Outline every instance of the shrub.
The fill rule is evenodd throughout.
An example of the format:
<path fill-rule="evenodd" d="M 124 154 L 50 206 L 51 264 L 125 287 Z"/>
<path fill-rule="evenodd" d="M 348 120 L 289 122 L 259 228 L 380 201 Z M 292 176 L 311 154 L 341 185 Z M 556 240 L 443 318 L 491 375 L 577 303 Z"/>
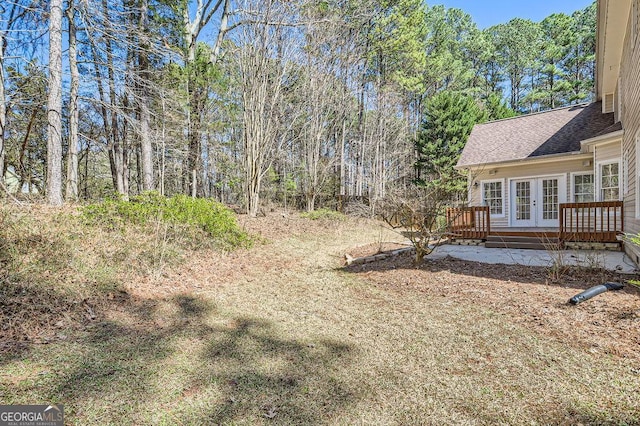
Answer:
<path fill-rule="evenodd" d="M 231 249 L 251 246 L 251 240 L 247 234 L 239 228 L 234 213 L 222 204 L 213 200 L 179 195 L 167 198 L 155 192 L 146 192 L 127 201 L 117 197 L 108 199 L 100 203 L 90 205 L 84 208 L 83 213 L 84 217 L 93 222 L 98 222 L 116 229 L 131 223 L 141 225 L 159 221 L 173 226 L 182 232 L 184 226 L 203 231 L 224 249 Z"/>

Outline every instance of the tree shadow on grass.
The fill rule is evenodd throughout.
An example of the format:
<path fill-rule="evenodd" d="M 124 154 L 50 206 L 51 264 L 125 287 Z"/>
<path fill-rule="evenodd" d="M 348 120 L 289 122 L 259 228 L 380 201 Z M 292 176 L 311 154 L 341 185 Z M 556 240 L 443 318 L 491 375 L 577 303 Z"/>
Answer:
<path fill-rule="evenodd" d="M 237 318 L 232 329 L 209 342 L 203 355 L 210 366 L 209 374 L 222 384 L 226 397 L 224 403 L 212 409 L 206 419 L 214 424 L 232 422 L 243 419 L 272 418 L 287 424 L 315 424 L 327 422 L 345 406 L 353 402 L 355 395 L 340 376 L 351 361 L 351 347 L 337 342 L 324 340 L 307 343 L 275 337 L 272 333 L 272 324 L 266 321 L 250 318 Z M 232 368 L 221 368 L 216 365 L 233 366 Z"/>
<path fill-rule="evenodd" d="M 347 345 L 326 340 L 300 341 L 288 338 L 269 320 L 253 317 L 222 318 L 206 300 L 188 296 L 181 296 L 172 300 L 174 311 L 170 319 L 152 303 L 128 306 L 127 319 L 102 321 L 91 328 L 51 365 L 60 370 L 44 395 L 54 401 L 63 403 L 69 420 L 77 423 L 128 424 L 168 423 L 208 424 L 273 422 L 287 424 L 324 424 L 355 401 L 355 393 L 343 379 L 353 359 L 352 349 Z M 169 325 L 157 325 L 160 316 Z"/>

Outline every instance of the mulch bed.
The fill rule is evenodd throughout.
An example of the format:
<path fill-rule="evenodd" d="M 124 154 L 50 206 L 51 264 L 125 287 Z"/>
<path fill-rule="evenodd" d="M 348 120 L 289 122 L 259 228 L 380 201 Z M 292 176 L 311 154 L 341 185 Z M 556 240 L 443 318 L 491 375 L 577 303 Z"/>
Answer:
<path fill-rule="evenodd" d="M 413 256 L 405 254 L 370 264 L 347 267 L 347 271 L 363 275 L 375 285 L 399 292 L 414 292 L 428 297 L 443 298 L 462 304 L 471 304 L 484 306 L 525 327 L 553 337 L 560 341 L 584 347 L 594 353 L 608 354 L 640 360 L 640 289 L 626 282 L 640 277 L 620 274 L 603 270 L 571 267 L 556 273 L 548 268 L 513 265 L 493 265 L 447 258 L 442 260 L 425 260 L 421 266 L 414 265 Z M 568 300 L 580 291 L 608 281 L 627 283 L 623 290 L 605 293 L 578 305 L 568 305 Z"/>

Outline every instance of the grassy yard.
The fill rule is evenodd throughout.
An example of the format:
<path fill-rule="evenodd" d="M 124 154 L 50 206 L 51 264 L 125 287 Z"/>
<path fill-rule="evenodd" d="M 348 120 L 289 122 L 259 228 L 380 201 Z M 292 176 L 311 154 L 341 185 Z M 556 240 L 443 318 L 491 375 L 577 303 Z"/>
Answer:
<path fill-rule="evenodd" d="M 312 219 L 292 215 L 242 220 L 249 232 L 262 235 L 255 247 L 224 254 L 205 248 L 190 253 L 185 263 L 166 266 L 161 272 L 120 274 L 124 282 L 118 290 L 105 292 L 104 303 L 91 305 L 84 316 L 52 325 L 48 338 L 8 347 L 0 353 L 0 404 L 63 402 L 69 424 L 403 424 L 640 424 L 640 299 L 636 290 L 609 293 L 577 307 L 565 307 L 566 297 L 602 278 L 596 274 L 570 285 L 546 282 L 544 269 L 515 268 L 480 273 L 477 266 L 452 262 L 428 263 L 416 270 L 409 257 L 360 268 L 343 269 L 341 256 L 351 248 L 370 243 L 403 239 L 372 221 Z M 616 318 L 617 305 L 625 306 Z"/>

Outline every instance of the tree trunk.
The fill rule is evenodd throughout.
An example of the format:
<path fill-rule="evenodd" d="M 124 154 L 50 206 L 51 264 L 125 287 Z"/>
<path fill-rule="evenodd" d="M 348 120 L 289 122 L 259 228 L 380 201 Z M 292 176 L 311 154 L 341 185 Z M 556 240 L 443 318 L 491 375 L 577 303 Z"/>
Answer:
<path fill-rule="evenodd" d="M 342 124 L 340 140 L 340 196 L 342 197 L 346 196 L 346 168 L 345 149 L 347 125 L 346 120 L 346 112 L 342 119 Z"/>
<path fill-rule="evenodd" d="M 125 118 L 122 125 L 121 150 L 122 174 L 122 192 L 127 200 L 130 193 L 130 171 L 129 166 L 130 144 L 128 139 L 129 133 L 128 129 L 129 125 L 129 121 Z M 129 111 L 131 107 L 128 95 L 124 95 L 122 102 L 123 111 Z"/>
<path fill-rule="evenodd" d="M 166 124 L 165 126 L 166 109 L 164 96 L 163 94 L 162 101 L 162 123 L 161 146 L 160 153 L 159 190 L 161 195 L 165 196 L 165 180 L 166 158 Z"/>
<path fill-rule="evenodd" d="M 150 135 L 150 126 L 149 93 L 148 87 L 149 81 L 149 64 L 148 51 L 149 45 L 147 41 L 148 13 L 148 0 L 141 0 L 140 5 L 140 21 L 139 30 L 141 35 L 139 39 L 141 39 L 139 50 L 139 68 L 138 85 L 140 89 L 139 94 L 140 137 L 140 142 L 142 170 L 143 177 L 142 182 L 143 190 L 150 191 L 154 189 L 153 150 Z"/>
<path fill-rule="evenodd" d="M 252 217 L 256 217 L 259 209 L 259 205 L 260 201 L 259 196 L 260 193 L 261 179 L 258 148 L 256 140 L 249 136 L 244 136 L 245 156 L 245 193 L 247 214 Z"/>
<path fill-rule="evenodd" d="M 311 194 L 307 196 L 306 211 L 309 212 L 313 212 L 315 209 L 315 202 L 316 198 L 315 194 Z"/>
<path fill-rule="evenodd" d="M 48 131 L 47 154 L 47 200 L 49 204 L 56 206 L 62 205 L 63 201 L 62 196 L 62 124 L 61 116 L 62 112 L 62 0 L 50 0 L 49 32 L 49 58 Z"/>
<path fill-rule="evenodd" d="M 6 116 L 6 103 L 4 87 L 5 83 L 4 68 L 4 33 L 0 30 L 0 184 L 4 184 L 5 166 L 5 138 Z"/>
<path fill-rule="evenodd" d="M 183 8 L 183 40 L 187 50 L 185 61 L 185 67 L 187 68 L 188 102 L 187 108 L 188 112 L 187 124 L 188 136 L 188 149 L 186 167 L 183 173 L 183 181 L 186 192 L 194 192 L 202 194 L 203 190 L 204 175 L 202 166 L 201 137 L 201 121 L 202 95 L 194 81 L 197 77 L 192 66 L 196 60 L 197 41 L 201 31 L 210 21 L 214 14 L 222 7 L 216 41 L 211 51 L 210 62 L 215 63 L 219 56 L 221 45 L 227 32 L 230 30 L 229 23 L 231 0 L 208 1 L 198 0 L 194 9 L 188 1 L 188 7 Z M 191 19 L 190 12 L 195 10 L 195 17 Z M 200 175 L 200 182 L 197 181 Z"/>
<path fill-rule="evenodd" d="M 102 84 L 102 74 L 100 68 L 100 61 L 98 57 L 97 49 L 95 45 L 91 43 L 91 49 L 94 65 L 95 81 L 97 82 L 97 86 L 100 102 L 99 101 L 101 117 L 103 121 L 104 133 L 107 143 L 107 150 L 112 180 L 113 189 L 117 188 L 117 180 L 116 161 L 113 148 L 112 132 L 110 128 L 110 124 L 109 113 L 107 109 L 107 101 Z"/>
<path fill-rule="evenodd" d="M 5 83 L 4 62 L 7 45 L 5 30 L 10 28 L 14 21 L 16 9 L 16 5 L 14 4 L 9 13 L 3 16 L 3 27 L 0 31 L 0 184 L 4 184 L 6 155 L 5 156 L 6 148 L 7 101 L 5 93 Z M 5 9 L 2 13 L 6 13 Z"/>
<path fill-rule="evenodd" d="M 74 19 L 75 13 L 73 0 L 70 0 L 67 11 L 67 16 L 69 28 L 69 57 L 70 75 L 71 79 L 70 84 L 69 119 L 69 144 L 67 160 L 66 195 L 66 200 L 77 201 L 78 197 L 78 132 L 79 120 L 78 103 L 79 81 L 79 72 L 77 62 L 77 50 L 76 29 Z"/>
<path fill-rule="evenodd" d="M 187 173 L 189 177 L 189 185 L 190 191 L 194 197 L 197 196 L 198 188 L 198 183 L 197 176 L 201 174 L 201 148 L 200 115 L 198 97 L 196 93 L 189 93 L 190 110 L 188 124 L 189 128 L 188 137 L 189 140 L 187 162 Z"/>
<path fill-rule="evenodd" d="M 85 168 L 84 181 L 84 191 L 83 191 L 85 199 L 89 199 L 90 197 L 88 185 L 89 177 L 89 159 L 91 151 L 90 140 L 91 139 L 87 139 L 86 148 L 85 161 L 85 165 L 84 170 Z"/>
<path fill-rule="evenodd" d="M 111 147 L 113 157 L 112 168 L 112 172 L 115 173 L 114 177 L 115 187 L 116 191 L 126 198 L 129 195 L 125 188 L 124 151 L 119 138 L 118 131 L 117 99 L 115 84 L 115 76 L 112 41 L 109 35 L 105 39 L 105 43 L 107 58 L 107 66 L 109 93 L 109 98 L 111 109 L 111 123 L 110 127 L 112 144 Z M 107 0 L 103 0 L 102 5 L 105 18 L 106 27 L 105 29 L 108 35 L 112 31 L 110 25 Z"/>

